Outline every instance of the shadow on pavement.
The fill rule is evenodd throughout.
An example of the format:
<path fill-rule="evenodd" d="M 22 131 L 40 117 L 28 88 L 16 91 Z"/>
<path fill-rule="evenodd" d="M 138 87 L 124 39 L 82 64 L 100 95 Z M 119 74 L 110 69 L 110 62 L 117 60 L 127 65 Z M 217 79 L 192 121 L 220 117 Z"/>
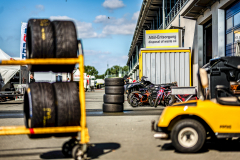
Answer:
<path fill-rule="evenodd" d="M 4 149 L 0 150 L 0 152 L 5 151 L 15 151 L 26 150 L 30 150 L 43 149 L 47 149 L 60 148 L 58 147 L 38 147 L 34 148 L 24 148 L 10 149 Z M 1 154 L 0 156 L 1 158 Z"/>
<path fill-rule="evenodd" d="M 211 150 L 215 150 L 221 152 L 240 152 L 240 141 L 239 139 L 235 140 L 218 139 L 218 140 L 213 141 L 207 140 L 203 147 L 198 153 L 202 153 L 209 152 Z M 181 153 L 177 151 L 176 151 L 172 143 L 166 143 L 163 145 L 156 146 L 161 148 L 161 151 L 171 150 L 175 150 L 176 153 Z"/>
<path fill-rule="evenodd" d="M 5 154 L 0 154 L 0 157 L 3 158 L 7 158 L 8 156 L 8 159 L 13 159 L 9 157 L 19 157 L 17 158 L 24 156 L 32 156 L 42 154 L 39 152 L 34 152 L 32 153 L 19 153 Z"/>
<path fill-rule="evenodd" d="M 113 152 L 122 146 L 118 143 L 95 143 L 94 146 L 89 148 L 88 157 L 90 157 L 90 159 L 97 159 L 99 156 Z M 40 155 L 40 158 L 43 159 L 65 159 L 66 157 L 65 158 L 61 151 L 52 151 L 50 152 L 44 153 Z"/>

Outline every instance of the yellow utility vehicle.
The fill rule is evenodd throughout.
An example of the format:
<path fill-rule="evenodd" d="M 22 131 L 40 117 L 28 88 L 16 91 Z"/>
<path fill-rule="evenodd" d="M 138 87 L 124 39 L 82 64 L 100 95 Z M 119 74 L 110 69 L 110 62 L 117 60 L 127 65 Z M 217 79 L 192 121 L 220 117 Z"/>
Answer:
<path fill-rule="evenodd" d="M 163 112 L 156 126 L 154 120 L 152 123 L 152 130 L 157 131 L 154 135 L 155 138 L 164 139 L 171 139 L 172 143 L 176 150 L 182 152 L 186 152 L 190 153 L 199 151 L 204 144 L 207 137 L 211 137 L 212 139 L 219 138 L 231 138 L 240 137 L 240 98 L 226 87 L 222 85 L 217 85 L 215 88 L 215 94 L 216 98 L 209 100 L 201 99 L 203 100 L 194 100 L 183 103 L 176 103 L 171 106 L 166 107 Z M 204 91 L 208 86 L 208 76 L 206 70 L 201 67 L 198 72 L 198 77 L 201 89 L 200 89 L 202 96 Z M 223 92 L 229 96 L 222 97 L 218 96 Z M 239 65 L 237 69 L 238 70 L 240 69 Z"/>

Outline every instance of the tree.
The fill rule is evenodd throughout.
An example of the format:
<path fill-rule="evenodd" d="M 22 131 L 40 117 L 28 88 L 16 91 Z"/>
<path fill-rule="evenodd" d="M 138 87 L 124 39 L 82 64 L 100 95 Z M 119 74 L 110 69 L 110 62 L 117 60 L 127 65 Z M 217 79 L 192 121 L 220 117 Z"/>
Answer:
<path fill-rule="evenodd" d="M 96 75 L 95 78 L 98 79 L 104 79 L 104 74 L 100 75 Z"/>
<path fill-rule="evenodd" d="M 129 67 L 128 66 L 124 66 L 122 69 L 123 71 L 128 72 L 129 71 Z"/>
<path fill-rule="evenodd" d="M 119 74 L 120 70 L 121 72 L 126 71 L 124 72 L 128 71 L 128 66 L 120 67 L 122 66 L 115 65 L 113 66 L 110 68 L 109 68 L 105 71 L 105 75 L 108 75 L 106 74 L 110 75 Z"/>
<path fill-rule="evenodd" d="M 88 66 L 84 66 L 85 73 L 87 73 L 87 75 L 97 75 L 98 73 L 98 72 L 94 66 L 92 66 L 86 65 Z"/>

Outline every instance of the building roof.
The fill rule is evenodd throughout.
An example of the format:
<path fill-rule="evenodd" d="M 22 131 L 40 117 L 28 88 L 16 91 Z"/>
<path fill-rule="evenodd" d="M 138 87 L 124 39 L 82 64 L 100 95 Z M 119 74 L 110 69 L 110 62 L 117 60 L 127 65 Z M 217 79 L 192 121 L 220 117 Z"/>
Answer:
<path fill-rule="evenodd" d="M 196 20 L 200 15 L 204 15 L 203 14 L 207 9 L 211 9 L 211 7 L 215 2 L 219 2 L 219 0 L 194 0 L 193 3 L 191 3 L 188 7 L 181 15 L 182 16 L 185 18 L 191 19 L 195 19 Z"/>
<path fill-rule="evenodd" d="M 156 11 L 158 11 L 162 6 L 162 0 L 143 0 L 139 15 L 135 30 L 132 41 L 129 51 L 128 56 L 131 57 L 135 48 L 136 44 L 141 43 L 143 39 L 143 31 L 144 29 L 148 29 L 148 25 L 151 24 L 152 21 L 155 16 L 156 18 Z M 129 63 L 130 59 L 129 57 L 127 64 Z"/>

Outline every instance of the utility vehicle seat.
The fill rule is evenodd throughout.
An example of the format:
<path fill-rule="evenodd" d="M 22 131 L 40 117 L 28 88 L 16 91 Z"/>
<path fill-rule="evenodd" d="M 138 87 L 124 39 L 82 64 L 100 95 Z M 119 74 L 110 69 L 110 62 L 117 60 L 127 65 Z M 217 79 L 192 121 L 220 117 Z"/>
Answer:
<path fill-rule="evenodd" d="M 239 96 L 233 94 L 229 89 L 222 85 L 217 85 L 215 88 L 216 99 L 213 99 L 210 101 L 215 102 L 216 102 L 223 105 L 235 105 L 240 106 L 240 97 L 237 97 Z M 208 82 L 208 78 L 206 70 L 202 68 L 200 68 L 198 72 L 198 77 L 200 85 L 200 89 L 202 96 L 203 94 L 203 89 L 207 88 L 209 84 Z M 219 97 L 219 96 L 221 92 L 225 92 L 230 97 Z"/>
<path fill-rule="evenodd" d="M 215 89 L 215 91 L 216 99 L 219 104 L 228 105 L 233 105 L 240 106 L 240 97 L 238 95 L 234 95 L 228 88 L 222 85 L 217 85 Z M 230 96 L 228 97 L 219 97 L 219 96 L 221 92 L 223 92 L 227 94 L 228 95 Z"/>

